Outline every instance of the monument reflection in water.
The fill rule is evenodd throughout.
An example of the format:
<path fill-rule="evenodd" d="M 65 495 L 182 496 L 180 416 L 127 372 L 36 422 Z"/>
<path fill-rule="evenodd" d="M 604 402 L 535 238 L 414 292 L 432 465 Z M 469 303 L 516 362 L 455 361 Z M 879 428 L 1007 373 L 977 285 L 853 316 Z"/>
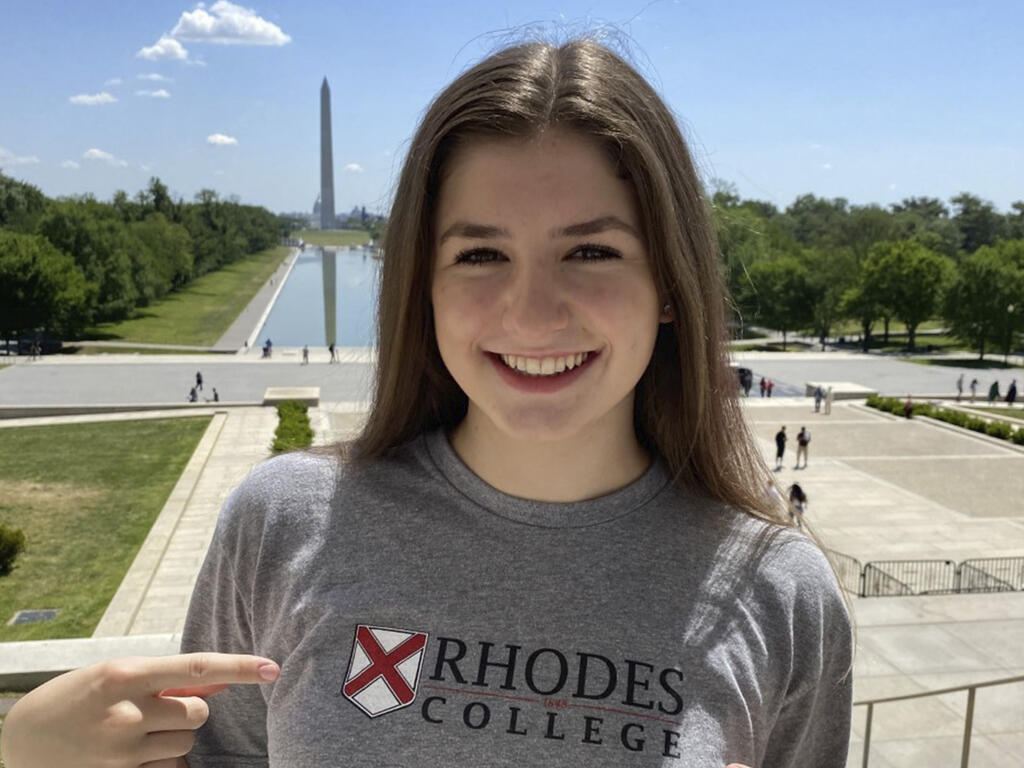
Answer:
<path fill-rule="evenodd" d="M 326 347 L 332 340 L 339 347 L 375 347 L 375 317 L 379 279 L 379 261 L 372 258 L 370 249 L 336 250 L 323 251 L 307 247 L 299 256 L 258 337 L 257 343 L 261 345 L 269 337 L 276 347 Z"/>

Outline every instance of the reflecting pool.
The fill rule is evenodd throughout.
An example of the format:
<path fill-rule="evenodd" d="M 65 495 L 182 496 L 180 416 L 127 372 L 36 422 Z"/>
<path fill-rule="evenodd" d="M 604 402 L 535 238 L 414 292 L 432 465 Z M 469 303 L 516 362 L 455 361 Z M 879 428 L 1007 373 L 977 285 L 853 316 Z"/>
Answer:
<path fill-rule="evenodd" d="M 257 339 L 259 346 L 269 337 L 276 347 L 326 346 L 328 342 L 327 328 L 334 325 L 337 347 L 375 347 L 374 324 L 381 262 L 372 257 L 370 249 L 339 250 L 325 254 L 320 249 L 306 248 L 299 255 Z M 328 286 L 333 282 L 333 294 L 325 289 L 325 278 Z"/>

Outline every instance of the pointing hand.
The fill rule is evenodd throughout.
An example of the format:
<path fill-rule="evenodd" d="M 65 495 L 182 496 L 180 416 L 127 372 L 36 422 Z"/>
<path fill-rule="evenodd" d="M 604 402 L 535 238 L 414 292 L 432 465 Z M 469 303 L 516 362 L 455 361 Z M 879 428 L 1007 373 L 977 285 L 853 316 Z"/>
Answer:
<path fill-rule="evenodd" d="M 257 656 L 213 653 L 195 653 L 161 657 L 134 657 L 111 660 L 65 673 L 36 688 L 17 702 L 6 718 L 0 742 L 0 754 L 7 768 L 72 768 L 122 768 L 174 768 L 193 746 L 195 730 L 204 724 L 210 712 L 204 699 L 234 684 L 264 684 L 276 680 L 281 670 L 275 662 Z"/>

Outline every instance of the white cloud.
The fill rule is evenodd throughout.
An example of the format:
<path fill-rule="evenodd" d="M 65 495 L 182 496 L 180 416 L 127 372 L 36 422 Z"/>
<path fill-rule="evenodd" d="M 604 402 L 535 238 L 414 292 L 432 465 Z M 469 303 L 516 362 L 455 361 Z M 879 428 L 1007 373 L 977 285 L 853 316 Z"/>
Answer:
<path fill-rule="evenodd" d="M 193 11 L 183 13 L 170 34 L 173 38 L 190 41 L 220 44 L 285 45 L 292 39 L 276 25 L 262 18 L 252 10 L 224 0 L 218 0 L 207 11 L 201 2 Z"/>
<path fill-rule="evenodd" d="M 35 155 L 23 156 L 19 156 L 0 146 L 0 166 L 6 166 L 36 164 L 40 162 L 39 158 Z"/>
<path fill-rule="evenodd" d="M 151 170 L 150 166 L 144 164 L 139 165 L 140 169 L 147 172 Z"/>
<path fill-rule="evenodd" d="M 173 79 L 157 73 L 149 73 L 147 74 L 139 74 L 136 79 L 160 82 L 173 82 Z"/>
<path fill-rule="evenodd" d="M 124 167 L 128 165 L 127 162 L 116 157 L 110 153 L 96 148 L 91 148 L 82 154 L 83 159 L 92 160 L 100 160 L 105 161 L 116 167 Z"/>
<path fill-rule="evenodd" d="M 73 96 L 69 98 L 70 103 L 78 105 L 92 106 L 116 102 L 117 98 L 105 91 L 97 94 L 81 94 Z"/>
<path fill-rule="evenodd" d="M 830 163 L 825 163 L 821 165 L 821 169 L 828 171 L 832 169 L 832 164 Z"/>
<path fill-rule="evenodd" d="M 69 169 L 80 169 L 80 164 L 75 161 L 71 160 L 66 160 L 61 163 L 61 167 Z"/>
<path fill-rule="evenodd" d="M 344 166 L 343 170 L 348 172 L 359 173 L 363 172 L 362 166 L 356 163 L 351 163 Z"/>
<path fill-rule="evenodd" d="M 121 77 L 113 77 L 105 81 L 104 85 L 111 86 L 121 85 L 123 81 Z"/>
<path fill-rule="evenodd" d="M 171 37 L 164 35 L 152 46 L 144 47 L 137 52 L 136 56 L 152 61 L 163 60 L 187 60 L 188 56 L 188 52 L 181 43 Z"/>
<path fill-rule="evenodd" d="M 215 133 L 208 136 L 206 140 L 208 144 L 221 146 L 232 145 L 237 145 L 237 140 L 236 138 L 219 133 Z"/>
<path fill-rule="evenodd" d="M 170 93 L 163 88 L 155 90 L 138 90 L 134 93 L 139 96 L 143 96 L 153 98 L 170 99 Z"/>

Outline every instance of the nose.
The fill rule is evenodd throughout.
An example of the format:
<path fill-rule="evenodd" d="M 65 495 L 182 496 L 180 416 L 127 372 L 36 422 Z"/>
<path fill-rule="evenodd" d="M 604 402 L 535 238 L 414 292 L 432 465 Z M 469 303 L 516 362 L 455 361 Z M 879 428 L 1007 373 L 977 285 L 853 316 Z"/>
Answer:
<path fill-rule="evenodd" d="M 556 270 L 533 264 L 523 264 L 517 269 L 510 279 L 503 298 L 504 308 L 502 319 L 504 330 L 525 340 L 534 339 L 546 341 L 555 333 L 568 327 L 570 314 L 562 281 Z"/>

